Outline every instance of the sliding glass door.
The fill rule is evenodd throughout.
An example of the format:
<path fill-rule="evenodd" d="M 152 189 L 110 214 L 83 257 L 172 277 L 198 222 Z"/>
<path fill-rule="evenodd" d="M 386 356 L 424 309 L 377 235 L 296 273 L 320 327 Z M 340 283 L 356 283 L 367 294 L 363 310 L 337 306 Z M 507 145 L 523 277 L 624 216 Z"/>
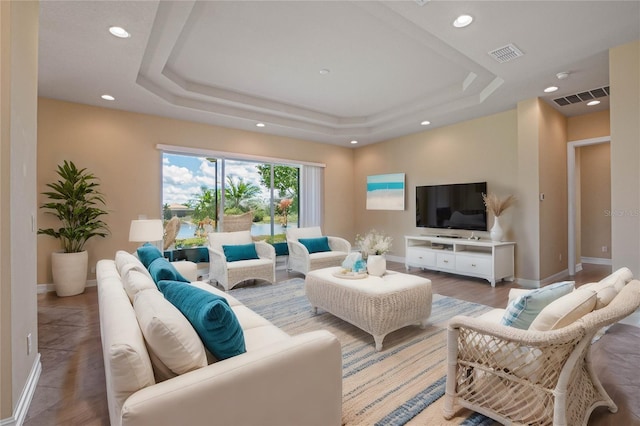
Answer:
<path fill-rule="evenodd" d="M 300 167 L 276 163 L 174 154 L 164 152 L 163 157 L 163 216 L 166 222 L 180 223 L 174 244 L 176 248 L 206 245 L 206 235 L 210 232 L 219 232 L 246 229 L 250 230 L 254 239 L 262 239 L 272 243 L 285 241 L 285 232 L 287 228 L 299 226 L 300 184 Z"/>

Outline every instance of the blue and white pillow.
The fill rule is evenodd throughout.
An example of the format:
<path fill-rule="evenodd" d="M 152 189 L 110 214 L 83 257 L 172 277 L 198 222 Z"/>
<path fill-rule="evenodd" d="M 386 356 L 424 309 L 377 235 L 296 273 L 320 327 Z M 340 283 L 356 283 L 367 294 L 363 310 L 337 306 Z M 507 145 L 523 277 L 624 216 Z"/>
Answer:
<path fill-rule="evenodd" d="M 509 303 L 501 320 L 501 324 L 521 329 L 528 329 L 530 325 L 543 308 L 558 298 L 570 293 L 574 290 L 575 285 L 575 281 L 562 281 L 532 291 L 520 296 Z"/>

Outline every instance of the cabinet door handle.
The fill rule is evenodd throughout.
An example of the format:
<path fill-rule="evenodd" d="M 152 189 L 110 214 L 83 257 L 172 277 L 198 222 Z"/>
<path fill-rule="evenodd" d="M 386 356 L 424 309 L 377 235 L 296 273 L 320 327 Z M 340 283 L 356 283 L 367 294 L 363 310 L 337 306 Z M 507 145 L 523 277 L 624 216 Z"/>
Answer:
<path fill-rule="evenodd" d="M 474 263 L 471 264 L 472 267 L 476 267 L 476 264 Z"/>
<path fill-rule="evenodd" d="M 444 260 L 444 263 L 448 263 L 449 261 L 448 260 Z"/>

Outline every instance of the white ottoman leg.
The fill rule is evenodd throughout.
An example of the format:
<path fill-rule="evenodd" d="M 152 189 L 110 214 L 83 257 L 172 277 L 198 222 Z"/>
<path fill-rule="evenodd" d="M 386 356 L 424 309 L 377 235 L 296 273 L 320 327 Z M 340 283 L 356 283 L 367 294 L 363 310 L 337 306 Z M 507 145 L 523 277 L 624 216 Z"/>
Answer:
<path fill-rule="evenodd" d="M 385 336 L 386 335 L 374 335 L 375 347 L 376 351 L 378 351 L 378 352 L 382 350 L 382 343 Z"/>

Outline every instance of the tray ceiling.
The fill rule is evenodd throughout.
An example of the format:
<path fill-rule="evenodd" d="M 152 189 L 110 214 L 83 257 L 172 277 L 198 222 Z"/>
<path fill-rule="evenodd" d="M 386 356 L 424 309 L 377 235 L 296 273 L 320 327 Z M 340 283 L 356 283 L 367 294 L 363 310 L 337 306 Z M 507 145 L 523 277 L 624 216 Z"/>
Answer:
<path fill-rule="evenodd" d="M 368 1 L 280 1 L 76 2 L 42 1 L 40 23 L 39 94 L 46 97 L 343 145 L 354 139 L 366 144 L 425 130 L 419 123 L 425 119 L 437 127 L 514 108 L 519 100 L 541 97 L 567 116 L 608 108 L 608 96 L 595 108 L 583 103 L 559 106 L 552 99 L 608 85 L 608 48 L 640 38 L 640 1 L 511 2 L 427 2 L 423 6 L 413 1 L 372 2 Z M 488 54 L 511 43 L 524 55 L 501 64 Z M 458 30 L 450 24 L 459 13 L 469 13 L 476 19 L 471 26 Z M 125 27 L 133 36 L 117 40 L 106 31 L 111 24 Z M 542 90 L 553 83 L 562 89 L 547 96 Z M 105 92 L 117 98 L 111 104 L 99 98 Z M 554 76 L 561 71 L 570 71 L 569 78 L 560 81 Z M 263 122 L 267 126 L 257 130 L 255 123 Z"/>

